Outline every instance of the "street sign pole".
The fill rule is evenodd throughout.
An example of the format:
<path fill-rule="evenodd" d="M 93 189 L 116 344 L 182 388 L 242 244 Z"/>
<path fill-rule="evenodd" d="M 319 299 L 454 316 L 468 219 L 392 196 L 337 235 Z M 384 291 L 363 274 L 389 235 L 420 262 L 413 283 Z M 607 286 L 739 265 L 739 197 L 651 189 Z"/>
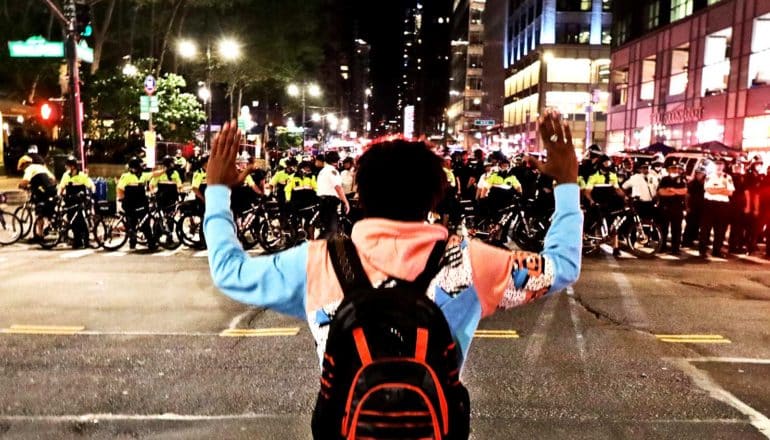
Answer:
<path fill-rule="evenodd" d="M 68 0 L 65 5 L 66 29 L 65 53 L 67 59 L 69 78 L 69 89 L 70 94 L 68 103 L 71 116 L 71 136 L 74 155 L 81 161 L 82 169 L 86 170 L 86 157 L 83 144 L 83 118 L 81 100 L 78 56 L 77 51 L 76 9 L 75 0 Z"/>

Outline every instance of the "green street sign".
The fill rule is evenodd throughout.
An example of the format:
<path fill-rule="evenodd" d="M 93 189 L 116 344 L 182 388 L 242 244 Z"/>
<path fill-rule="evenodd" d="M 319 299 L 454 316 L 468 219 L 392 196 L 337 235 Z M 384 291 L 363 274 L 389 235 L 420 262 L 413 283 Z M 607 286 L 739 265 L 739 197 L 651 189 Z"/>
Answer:
<path fill-rule="evenodd" d="M 159 113 L 159 101 L 157 96 L 140 96 L 140 113 L 144 114 L 155 113 Z"/>
<path fill-rule="evenodd" d="M 50 42 L 41 36 L 34 36 L 24 41 L 9 41 L 8 46 L 11 58 L 60 58 L 64 57 L 64 44 L 61 42 Z"/>
<path fill-rule="evenodd" d="M 78 59 L 87 63 L 93 63 L 94 57 L 94 53 L 93 49 L 89 47 L 85 40 L 81 40 L 81 41 L 77 46 L 77 53 Z"/>

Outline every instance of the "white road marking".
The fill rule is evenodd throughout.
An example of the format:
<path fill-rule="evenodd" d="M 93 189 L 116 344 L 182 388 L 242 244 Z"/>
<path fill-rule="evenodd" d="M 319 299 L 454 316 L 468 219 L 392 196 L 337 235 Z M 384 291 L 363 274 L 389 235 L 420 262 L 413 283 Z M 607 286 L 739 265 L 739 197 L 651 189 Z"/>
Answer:
<path fill-rule="evenodd" d="M 543 307 L 531 332 L 527 337 L 527 345 L 524 352 L 523 359 L 524 364 L 530 367 L 535 367 L 541 353 L 547 337 L 547 330 L 553 320 L 555 310 L 558 304 L 559 295 L 550 295 L 545 297 Z M 521 389 L 530 391 L 524 391 L 528 393 L 534 392 L 535 387 L 531 386 L 533 375 L 524 375 L 525 386 Z"/>
<path fill-rule="evenodd" d="M 7 261 L 7 258 L 3 257 L 0 257 L 0 263 Z"/>
<path fill-rule="evenodd" d="M 656 255 L 656 257 L 664 260 L 668 260 L 671 261 L 676 260 L 680 260 L 681 258 L 677 256 L 664 254 L 662 255 Z"/>
<path fill-rule="evenodd" d="M 570 314 L 576 338 L 576 341 L 580 356 L 584 364 L 586 359 L 585 346 L 585 339 L 581 328 L 582 326 L 578 315 L 576 309 L 578 307 L 577 302 L 574 296 L 574 288 L 571 286 L 566 289 L 570 304 Z"/>
<path fill-rule="evenodd" d="M 206 250 L 202 250 L 204 251 L 199 251 L 193 254 L 193 257 L 198 258 L 207 258 L 208 256 L 208 251 Z"/>
<path fill-rule="evenodd" d="M 634 293 L 633 289 L 627 277 L 619 272 L 615 271 L 610 274 L 617 285 L 621 296 L 621 305 L 625 312 L 625 316 L 630 318 L 629 325 L 638 328 L 649 328 L 649 320 L 647 315 Z M 610 261 L 612 260 L 608 257 Z"/>
<path fill-rule="evenodd" d="M 765 259 L 753 256 L 747 255 L 738 255 L 738 258 L 742 260 L 749 261 L 756 263 L 758 263 L 764 265 L 770 264 L 770 261 Z"/>
<path fill-rule="evenodd" d="M 107 252 L 103 253 L 104 256 L 109 257 L 123 257 L 127 255 L 127 253 L 123 251 L 113 251 L 111 252 Z"/>
<path fill-rule="evenodd" d="M 739 399 L 734 395 L 717 384 L 706 371 L 701 370 L 694 366 L 687 359 L 667 359 L 692 379 L 696 386 L 709 393 L 712 398 L 722 402 L 732 407 L 748 417 L 750 422 L 761 434 L 770 440 L 770 419 L 744 402 Z"/>
<path fill-rule="evenodd" d="M 734 363 L 755 364 L 766 365 L 770 365 L 770 359 L 751 358 L 731 357 L 700 357 L 696 358 L 688 358 L 682 359 L 689 362 L 713 362 Z"/>
<path fill-rule="evenodd" d="M 252 308 L 250 308 L 232 319 L 228 326 L 228 329 L 236 329 L 242 320 L 256 309 Z"/>
<path fill-rule="evenodd" d="M 84 257 L 95 253 L 95 250 L 91 249 L 83 249 L 81 250 L 71 251 L 64 254 L 59 257 L 62 259 L 76 259 Z"/>
<path fill-rule="evenodd" d="M 156 253 L 151 254 L 152 256 L 161 257 L 168 257 L 173 256 L 180 252 L 181 252 L 182 248 L 180 247 L 174 250 L 168 250 Z"/>

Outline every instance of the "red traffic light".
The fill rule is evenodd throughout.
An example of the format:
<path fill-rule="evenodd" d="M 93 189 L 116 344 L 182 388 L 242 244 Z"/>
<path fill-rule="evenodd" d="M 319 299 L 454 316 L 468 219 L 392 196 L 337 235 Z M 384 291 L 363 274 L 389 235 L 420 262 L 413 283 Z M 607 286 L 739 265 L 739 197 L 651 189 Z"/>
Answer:
<path fill-rule="evenodd" d="M 49 103 L 44 103 L 40 108 L 40 114 L 41 118 L 45 121 L 49 121 L 51 118 L 53 114 L 53 109 Z"/>

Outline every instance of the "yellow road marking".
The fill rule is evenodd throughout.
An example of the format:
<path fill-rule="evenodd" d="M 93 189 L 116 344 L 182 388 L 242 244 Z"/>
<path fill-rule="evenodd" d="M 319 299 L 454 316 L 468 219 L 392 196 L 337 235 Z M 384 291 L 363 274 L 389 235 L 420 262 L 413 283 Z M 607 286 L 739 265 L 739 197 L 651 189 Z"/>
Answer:
<path fill-rule="evenodd" d="M 225 337 L 258 337 L 281 336 L 296 336 L 300 330 L 297 326 L 292 328 L 277 328 L 255 329 L 227 329 L 221 332 L 218 336 Z"/>
<path fill-rule="evenodd" d="M 727 344 L 732 342 L 730 340 L 721 335 L 707 334 L 689 334 L 671 335 L 662 334 L 658 335 L 655 335 L 658 340 L 662 342 L 673 343 L 689 343 L 712 344 Z"/>
<path fill-rule="evenodd" d="M 11 328 L 0 329 L 0 333 L 13 334 L 29 334 L 52 335 L 74 335 L 84 330 L 85 326 L 58 326 L 36 325 L 11 325 Z"/>
<path fill-rule="evenodd" d="M 516 330 L 477 330 L 474 337 L 482 338 L 501 339 L 505 338 L 510 339 L 517 339 L 520 337 Z"/>

